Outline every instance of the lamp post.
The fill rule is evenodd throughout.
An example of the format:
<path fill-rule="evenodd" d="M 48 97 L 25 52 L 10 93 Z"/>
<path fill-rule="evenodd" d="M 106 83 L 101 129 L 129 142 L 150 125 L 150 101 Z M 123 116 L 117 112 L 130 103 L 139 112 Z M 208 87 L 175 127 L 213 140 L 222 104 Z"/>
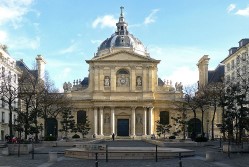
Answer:
<path fill-rule="evenodd" d="M 207 120 L 207 137 L 209 140 L 209 120 Z"/>

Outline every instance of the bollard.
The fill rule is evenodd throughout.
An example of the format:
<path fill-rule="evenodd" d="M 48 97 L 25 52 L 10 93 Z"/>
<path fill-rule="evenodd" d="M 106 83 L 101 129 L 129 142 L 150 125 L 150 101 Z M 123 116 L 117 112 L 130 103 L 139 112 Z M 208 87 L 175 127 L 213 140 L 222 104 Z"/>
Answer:
<path fill-rule="evenodd" d="M 157 148 L 158 146 L 156 144 L 156 163 L 158 161 L 157 152 Z"/>
<path fill-rule="evenodd" d="M 32 160 L 34 160 L 34 144 L 32 142 Z"/>
<path fill-rule="evenodd" d="M 96 159 L 95 163 L 95 167 L 98 167 L 98 153 L 95 153 Z"/>
<path fill-rule="evenodd" d="M 18 143 L 18 157 L 20 157 L 20 140 Z"/>
<path fill-rule="evenodd" d="M 106 145 L 106 162 L 108 162 L 108 145 Z"/>
<path fill-rule="evenodd" d="M 58 159 L 57 152 L 49 152 L 49 162 L 56 162 Z"/>
<path fill-rule="evenodd" d="M 228 148 L 228 156 L 230 159 L 230 139 L 229 137 Z"/>
<path fill-rule="evenodd" d="M 221 141 L 221 136 L 220 138 L 220 149 L 222 144 Z"/>
<path fill-rule="evenodd" d="M 179 167 L 182 167 L 181 154 L 181 152 L 179 152 Z"/>

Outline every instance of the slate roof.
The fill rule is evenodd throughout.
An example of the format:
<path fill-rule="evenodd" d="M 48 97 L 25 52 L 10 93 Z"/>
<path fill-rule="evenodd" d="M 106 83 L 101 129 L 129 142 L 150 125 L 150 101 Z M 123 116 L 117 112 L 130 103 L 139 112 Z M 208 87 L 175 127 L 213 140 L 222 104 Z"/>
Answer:
<path fill-rule="evenodd" d="M 160 78 L 158 78 L 158 86 L 163 86 L 164 84 L 163 80 Z"/>
<path fill-rule="evenodd" d="M 208 72 L 208 83 L 211 83 L 222 82 L 222 81 L 224 77 L 224 72 L 225 66 L 223 64 L 219 64 L 216 68 L 215 70 L 209 71 Z"/>
<path fill-rule="evenodd" d="M 17 62 L 16 60 L 16 66 L 18 67 L 23 71 L 21 72 L 26 72 L 31 74 L 35 77 L 38 77 L 38 70 L 30 70 L 22 60 L 18 60 Z"/>
<path fill-rule="evenodd" d="M 84 77 L 84 78 L 81 83 L 82 86 L 84 87 L 88 87 L 89 83 L 89 81 L 88 77 Z"/>

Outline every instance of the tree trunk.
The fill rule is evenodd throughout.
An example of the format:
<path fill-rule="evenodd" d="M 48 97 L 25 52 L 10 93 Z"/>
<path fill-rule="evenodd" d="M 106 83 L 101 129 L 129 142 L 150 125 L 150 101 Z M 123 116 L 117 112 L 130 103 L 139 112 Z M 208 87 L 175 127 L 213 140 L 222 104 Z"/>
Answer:
<path fill-rule="evenodd" d="M 197 115 L 196 117 L 196 111 L 194 109 L 193 113 L 194 111 L 194 129 L 193 134 L 194 132 L 193 138 L 195 141 L 196 137 L 196 119 Z"/>
<path fill-rule="evenodd" d="M 211 127 L 212 125 L 211 129 L 212 137 L 211 135 L 211 140 L 214 140 L 214 121 L 216 113 L 216 110 L 217 108 L 215 103 L 214 107 L 214 111 L 211 124 L 212 124 Z"/>
<path fill-rule="evenodd" d="M 10 136 L 13 137 L 14 133 L 13 135 L 13 130 L 12 117 L 12 107 L 10 102 L 9 107 L 9 124 Z"/>
<path fill-rule="evenodd" d="M 201 125 L 201 135 L 203 139 L 204 136 L 204 126 L 203 122 L 204 118 L 204 111 L 202 109 L 202 113 L 201 120 L 202 118 Z"/>

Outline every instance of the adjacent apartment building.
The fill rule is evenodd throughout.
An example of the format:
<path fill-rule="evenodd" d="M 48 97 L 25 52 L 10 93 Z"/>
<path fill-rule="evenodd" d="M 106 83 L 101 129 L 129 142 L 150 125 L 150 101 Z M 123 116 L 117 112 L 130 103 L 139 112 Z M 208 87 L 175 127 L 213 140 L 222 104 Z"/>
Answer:
<path fill-rule="evenodd" d="M 15 59 L 12 58 L 7 51 L 7 47 L 5 45 L 1 45 L 0 43 L 0 82 L 1 86 L 0 97 L 1 98 L 0 103 L 0 140 L 4 140 L 5 136 L 5 135 L 9 135 L 10 131 L 9 127 L 9 123 L 10 115 L 9 108 L 8 104 L 4 101 L 4 98 L 6 98 L 6 91 L 5 93 L 2 91 L 6 85 L 6 80 L 10 84 L 13 89 L 18 87 L 18 76 L 19 72 L 16 67 L 16 63 Z M 16 111 L 13 110 L 12 115 L 12 123 L 15 124 L 15 119 L 17 118 L 17 114 Z M 16 98 L 12 104 L 13 109 L 18 107 L 18 99 Z"/>
<path fill-rule="evenodd" d="M 226 85 L 230 85 L 232 83 L 236 83 L 240 82 L 240 84 L 243 84 L 249 81 L 249 66 L 248 62 L 249 60 L 248 56 L 249 50 L 249 38 L 244 38 L 246 39 L 241 39 L 239 42 L 239 46 L 237 47 L 233 47 L 229 49 L 229 55 L 220 63 L 223 63 L 225 66 L 225 83 Z"/>

